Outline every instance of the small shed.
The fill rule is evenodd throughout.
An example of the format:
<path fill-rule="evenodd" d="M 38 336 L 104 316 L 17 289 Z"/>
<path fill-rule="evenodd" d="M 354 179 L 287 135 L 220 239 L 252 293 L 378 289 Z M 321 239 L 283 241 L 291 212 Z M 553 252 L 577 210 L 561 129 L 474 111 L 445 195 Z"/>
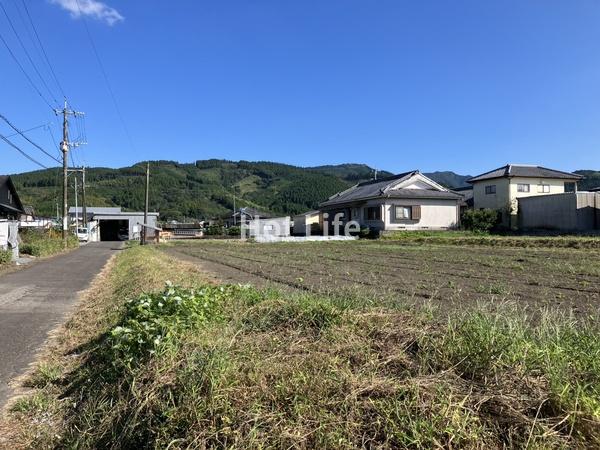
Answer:
<path fill-rule="evenodd" d="M 306 236 L 318 233 L 320 230 L 320 212 L 317 210 L 313 210 L 294 216 L 293 221 L 293 234 L 296 236 Z"/>

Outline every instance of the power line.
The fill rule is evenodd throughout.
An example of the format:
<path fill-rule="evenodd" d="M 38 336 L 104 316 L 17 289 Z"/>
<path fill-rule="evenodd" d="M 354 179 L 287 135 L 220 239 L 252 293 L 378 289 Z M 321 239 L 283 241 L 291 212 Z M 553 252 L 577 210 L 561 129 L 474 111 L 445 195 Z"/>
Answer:
<path fill-rule="evenodd" d="M 41 81 L 56 104 L 58 105 L 58 102 L 42 76 L 36 65 L 30 55 L 13 24 L 13 23 L 5 8 L 3 3 L 0 3 L 0 6 L 2 9 L 6 18 L 8 21 L 13 32 L 30 63 L 34 69 Z"/>
<path fill-rule="evenodd" d="M 81 8 L 79 0 L 76 0 L 77 6 L 83 23 L 89 40 L 94 54 L 95 56 L 106 84 L 117 113 L 126 136 L 132 149 L 135 150 L 135 146 L 132 139 L 120 109 L 117 102 L 116 97 L 112 88 L 102 62 L 91 34 L 86 20 Z"/>
<path fill-rule="evenodd" d="M 47 127 L 48 125 L 48 123 L 40 125 L 24 130 L 22 130 L 22 133 L 27 133 L 31 131 L 33 131 L 40 128 Z M 9 138 L 22 134 L 21 133 L 17 132 L 16 132 L 15 133 L 5 136 Z"/>
<path fill-rule="evenodd" d="M 52 131 L 50 124 L 49 124 L 47 128 L 48 131 L 54 144 L 54 148 L 56 148 L 57 149 L 59 158 L 62 156 L 61 153 L 59 146 Z"/>
<path fill-rule="evenodd" d="M 0 118 L 4 121 L 14 130 L 21 136 L 30 143 L 56 162 L 61 163 L 61 161 L 49 153 L 40 146 L 27 137 L 24 133 L 11 123 L 6 117 L 1 114 L 0 113 Z"/>
<path fill-rule="evenodd" d="M 51 110 L 53 108 L 49 101 L 45 97 L 37 87 L 23 67 L 17 58 L 4 38 L 0 32 L 0 39 L 3 43 L 7 49 L 11 56 L 31 85 L 38 94 Z"/>
<path fill-rule="evenodd" d="M 63 97 L 66 97 L 65 93 L 57 77 L 40 38 L 35 25 L 32 19 L 26 4 L 25 0 L 22 0 L 22 3 L 26 12 L 26 14 L 32 27 L 47 64 L 54 79 Z"/>
<path fill-rule="evenodd" d="M 4 136 L 0 134 L 0 138 L 23 155 L 25 157 L 34 163 L 45 169 L 48 169 L 48 167 L 38 161 L 37 160 L 30 156 L 24 151 Z"/>

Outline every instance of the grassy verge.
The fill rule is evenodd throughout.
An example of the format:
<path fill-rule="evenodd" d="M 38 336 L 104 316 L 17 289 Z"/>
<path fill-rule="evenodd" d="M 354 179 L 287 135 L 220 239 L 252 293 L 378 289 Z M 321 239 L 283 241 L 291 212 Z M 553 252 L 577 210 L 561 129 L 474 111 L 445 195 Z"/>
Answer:
<path fill-rule="evenodd" d="M 475 310 L 440 321 L 430 311 L 357 306 L 336 299 L 304 295 L 288 295 L 246 287 L 207 285 L 193 267 L 173 260 L 148 247 L 133 247 L 121 253 L 87 294 L 77 315 L 64 327 L 28 381 L 33 392 L 14 403 L 9 418 L 15 445 L 51 448 L 191 448 L 224 447 L 255 448 L 275 447 L 316 448 L 396 447 L 425 448 L 549 448 L 596 447 L 600 445 L 600 333 L 596 325 L 547 312 L 534 325 L 520 310 L 508 306 L 497 313 Z"/>
<path fill-rule="evenodd" d="M 536 236 L 514 235 L 510 234 L 504 235 L 475 233 L 464 231 L 441 231 L 437 232 L 405 231 L 399 231 L 384 235 L 381 240 L 396 241 L 417 244 L 454 245 L 462 246 L 469 245 L 503 247 L 532 247 L 565 248 L 600 249 L 600 236 Z"/>
<path fill-rule="evenodd" d="M 22 243 L 20 246 L 20 253 L 22 254 L 40 257 L 50 256 L 65 251 L 64 243 L 61 234 L 53 230 L 46 230 L 42 231 L 36 230 L 26 230 L 20 233 Z M 76 236 L 69 234 L 67 241 L 67 249 L 76 248 L 79 244 Z"/>
<path fill-rule="evenodd" d="M 10 250 L 6 250 L 0 249 L 0 266 L 3 266 L 10 265 L 12 261 L 12 251 Z"/>

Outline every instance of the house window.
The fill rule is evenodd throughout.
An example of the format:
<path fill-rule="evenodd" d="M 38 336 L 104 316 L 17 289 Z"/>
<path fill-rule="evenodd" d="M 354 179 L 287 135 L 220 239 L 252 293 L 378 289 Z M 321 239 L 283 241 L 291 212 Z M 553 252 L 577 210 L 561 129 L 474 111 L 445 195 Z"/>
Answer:
<path fill-rule="evenodd" d="M 550 185 L 546 184 L 539 184 L 538 187 L 538 193 L 550 193 Z"/>
<path fill-rule="evenodd" d="M 367 220 L 381 220 L 381 208 L 379 207 L 367 207 L 366 210 L 366 216 Z"/>
<path fill-rule="evenodd" d="M 7 193 L 8 203 L 11 204 L 12 204 L 13 200 L 12 199 L 12 194 L 9 189 L 9 191 Z"/>
<path fill-rule="evenodd" d="M 496 192 L 496 185 L 489 185 L 485 187 L 485 194 L 487 195 L 491 194 L 495 194 Z"/>
<path fill-rule="evenodd" d="M 408 206 L 395 206 L 395 219 L 398 220 L 404 220 L 408 219 L 408 220 L 412 219 L 412 207 Z"/>
<path fill-rule="evenodd" d="M 519 183 L 517 186 L 517 191 L 520 192 L 530 192 L 530 184 L 523 184 Z"/>

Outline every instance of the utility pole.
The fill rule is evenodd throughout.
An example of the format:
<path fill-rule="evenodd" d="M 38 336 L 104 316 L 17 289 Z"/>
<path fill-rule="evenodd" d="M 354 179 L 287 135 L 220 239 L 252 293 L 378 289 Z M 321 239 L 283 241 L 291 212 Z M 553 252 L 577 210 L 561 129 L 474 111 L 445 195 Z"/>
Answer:
<path fill-rule="evenodd" d="M 68 141 L 68 125 L 67 102 L 65 98 L 65 103 L 63 111 L 63 139 L 60 144 L 63 158 L 63 194 L 62 235 L 64 246 L 67 247 L 68 219 L 68 157 L 67 157 L 69 148 Z"/>
<path fill-rule="evenodd" d="M 83 142 L 75 143 L 69 142 L 68 123 L 68 117 L 70 116 L 83 115 L 84 113 L 71 110 L 68 109 L 67 99 L 64 99 L 64 107 L 62 110 L 56 109 L 54 110 L 55 114 L 63 116 L 63 138 L 60 144 L 60 149 L 62 153 L 63 161 L 63 195 L 62 228 L 62 232 L 63 242 L 66 248 L 67 243 L 68 229 L 68 152 L 71 147 L 75 147 L 84 143 Z"/>
<path fill-rule="evenodd" d="M 75 168 L 67 169 L 67 173 L 74 173 L 75 177 L 74 183 L 75 189 L 75 216 L 76 220 L 77 228 L 79 228 L 79 223 L 78 200 L 78 191 L 77 174 L 82 172 L 82 178 L 83 182 L 82 191 L 83 201 L 82 208 L 83 222 L 87 228 L 86 208 L 85 203 L 86 202 L 85 195 L 85 166 L 80 168 Z"/>
<path fill-rule="evenodd" d="M 85 167 L 86 166 L 82 167 L 82 206 L 83 220 L 83 224 L 89 234 L 89 230 L 87 230 L 88 224 L 87 218 L 86 197 L 86 169 Z"/>
<path fill-rule="evenodd" d="M 236 219 L 236 201 L 235 184 L 233 187 L 233 210 L 234 226 L 238 225 L 237 224 Z"/>
<path fill-rule="evenodd" d="M 79 224 L 78 202 L 77 181 L 77 175 L 75 172 L 74 182 L 74 186 L 75 206 L 75 227 L 76 233 L 78 232 Z"/>
<path fill-rule="evenodd" d="M 146 245 L 147 221 L 148 214 L 149 192 L 149 162 L 147 162 L 146 173 L 145 197 L 144 218 L 144 222 L 142 228 L 141 241 L 141 245 Z"/>

